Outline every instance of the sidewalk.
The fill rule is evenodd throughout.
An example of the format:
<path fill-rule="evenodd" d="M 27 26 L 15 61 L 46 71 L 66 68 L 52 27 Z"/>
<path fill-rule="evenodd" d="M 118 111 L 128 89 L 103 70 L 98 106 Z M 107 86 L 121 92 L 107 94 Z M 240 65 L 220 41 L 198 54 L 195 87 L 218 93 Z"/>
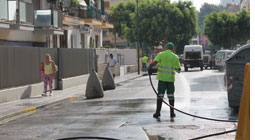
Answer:
<path fill-rule="evenodd" d="M 59 102 L 63 102 L 71 99 L 71 100 L 82 96 L 86 97 L 85 96 L 86 85 L 83 85 L 75 87 L 64 90 L 54 90 L 53 92 L 53 96 L 42 97 L 41 95 L 32 97 L 28 99 L 19 100 L 0 104 L 0 122 L 7 119 L 10 119 L 28 112 L 38 110 L 36 109 L 41 109 L 45 107 Z M 124 81 L 140 77 L 143 75 L 139 75 L 136 73 L 131 73 L 123 76 L 121 76 L 115 77 L 115 84 L 117 84 Z"/>

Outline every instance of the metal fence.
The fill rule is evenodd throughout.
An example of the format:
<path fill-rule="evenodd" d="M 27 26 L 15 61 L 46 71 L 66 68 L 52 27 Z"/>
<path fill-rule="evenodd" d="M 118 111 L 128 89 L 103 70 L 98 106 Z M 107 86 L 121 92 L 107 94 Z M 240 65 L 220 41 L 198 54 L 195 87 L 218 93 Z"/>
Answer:
<path fill-rule="evenodd" d="M 67 78 L 80 75 L 87 74 L 93 69 L 97 71 L 97 66 L 96 53 L 95 49 L 68 49 L 60 48 L 62 49 L 52 48 L 18 47 L 12 47 L 0 46 L 0 89 L 2 89 L 32 84 L 41 82 L 42 78 L 40 74 L 40 66 L 41 62 L 43 62 L 45 58 L 45 54 L 49 54 L 52 56 L 52 60 L 58 65 L 58 70 L 59 74 L 56 74 L 56 80 L 58 75 L 60 79 Z"/>
<path fill-rule="evenodd" d="M 38 48 L 32 48 L 14 47 L 0 47 L 0 89 L 11 87 L 19 86 L 33 83 L 37 83 L 41 81 L 40 72 L 39 74 L 40 68 L 40 56 L 40 52 Z"/>
<path fill-rule="evenodd" d="M 60 56 L 59 60 L 60 65 L 59 66 L 61 70 L 60 71 L 60 79 L 65 78 L 86 74 L 90 73 L 92 70 L 93 68 L 96 72 L 97 71 L 96 58 L 96 53 L 95 49 L 67 49 L 61 48 L 59 51 Z"/>

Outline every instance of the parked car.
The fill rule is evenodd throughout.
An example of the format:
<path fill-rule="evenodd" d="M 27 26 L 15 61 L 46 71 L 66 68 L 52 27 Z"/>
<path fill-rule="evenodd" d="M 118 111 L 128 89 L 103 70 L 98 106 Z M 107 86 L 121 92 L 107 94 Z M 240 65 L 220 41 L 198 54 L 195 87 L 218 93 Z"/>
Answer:
<path fill-rule="evenodd" d="M 226 66 L 225 63 L 228 58 L 230 58 L 231 54 L 235 51 L 233 50 L 219 50 L 215 55 L 215 68 L 220 71 L 224 71 Z"/>
<path fill-rule="evenodd" d="M 231 56 L 231 57 L 226 60 L 226 72 L 224 77 L 225 79 L 225 84 L 227 87 L 228 98 L 229 106 L 234 108 L 239 107 L 242 95 L 243 85 L 243 81 L 245 69 L 245 65 L 250 62 L 250 45 L 248 44 L 249 45 L 245 45 L 236 50 Z"/>
<path fill-rule="evenodd" d="M 185 45 L 184 50 L 184 54 L 183 52 L 184 58 L 184 67 L 185 71 L 188 71 L 188 68 L 200 67 L 201 71 L 203 70 L 203 50 L 201 45 Z"/>

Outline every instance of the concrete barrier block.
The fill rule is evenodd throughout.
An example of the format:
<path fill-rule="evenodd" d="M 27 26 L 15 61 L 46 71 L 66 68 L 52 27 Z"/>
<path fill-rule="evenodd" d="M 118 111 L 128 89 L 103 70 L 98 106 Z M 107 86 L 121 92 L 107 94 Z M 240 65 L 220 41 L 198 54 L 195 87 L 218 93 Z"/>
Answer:
<path fill-rule="evenodd" d="M 102 86 L 97 75 L 95 71 L 92 71 L 87 82 L 86 92 L 85 95 L 87 98 L 88 99 L 100 98 L 104 96 L 104 94 Z"/>
<path fill-rule="evenodd" d="M 115 84 L 112 74 L 109 69 L 110 68 L 106 68 L 104 72 L 104 74 L 102 80 L 102 85 L 104 90 L 108 90 L 115 89 Z"/>

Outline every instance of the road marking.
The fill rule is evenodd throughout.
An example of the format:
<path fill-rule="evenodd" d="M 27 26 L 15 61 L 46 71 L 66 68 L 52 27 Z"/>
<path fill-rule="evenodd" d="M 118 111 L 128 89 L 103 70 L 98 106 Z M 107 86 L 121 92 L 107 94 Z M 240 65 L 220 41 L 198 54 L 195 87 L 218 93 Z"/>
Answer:
<path fill-rule="evenodd" d="M 24 109 L 24 113 L 25 113 L 36 110 L 38 108 L 35 106 L 31 106 L 33 107 L 26 108 Z"/>
<path fill-rule="evenodd" d="M 70 96 L 69 99 L 71 100 L 73 100 L 79 97 L 76 96 Z"/>

